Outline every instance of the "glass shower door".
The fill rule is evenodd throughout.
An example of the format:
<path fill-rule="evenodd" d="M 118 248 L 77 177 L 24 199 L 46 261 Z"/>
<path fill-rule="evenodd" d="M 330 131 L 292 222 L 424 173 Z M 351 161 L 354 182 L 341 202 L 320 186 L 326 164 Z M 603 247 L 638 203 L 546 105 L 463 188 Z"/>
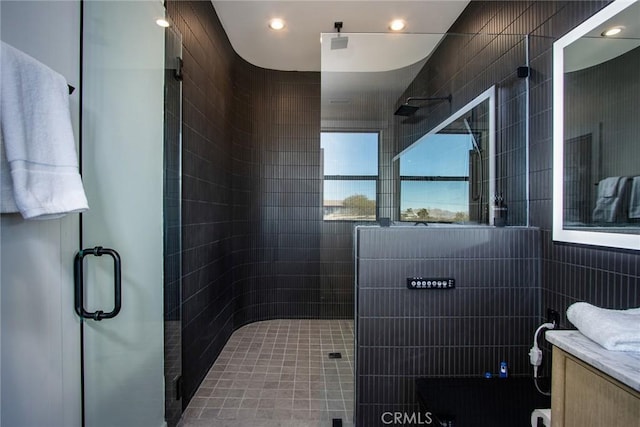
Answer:
<path fill-rule="evenodd" d="M 165 30 L 154 22 L 166 13 L 160 0 L 143 1 L 83 1 L 83 10 L 82 146 L 82 172 L 90 209 L 81 219 L 82 248 L 101 246 L 118 251 L 121 259 L 121 309 L 115 317 L 102 320 L 82 319 L 83 362 L 83 405 L 84 425 L 92 427 L 112 426 L 125 427 L 159 427 L 164 425 L 163 339 L 163 166 L 164 50 Z M 84 262 L 83 304 L 87 311 L 110 311 L 114 305 L 113 264 L 108 256 L 86 256 Z"/>
<path fill-rule="evenodd" d="M 182 36 L 174 25 L 166 29 L 165 50 L 165 86 L 164 161 L 164 293 L 165 409 L 165 417 L 168 427 L 176 426 L 182 414 L 182 317 L 181 313 L 182 295 L 182 221 L 181 217 L 182 181 L 182 154 L 181 134 L 182 112 Z"/>

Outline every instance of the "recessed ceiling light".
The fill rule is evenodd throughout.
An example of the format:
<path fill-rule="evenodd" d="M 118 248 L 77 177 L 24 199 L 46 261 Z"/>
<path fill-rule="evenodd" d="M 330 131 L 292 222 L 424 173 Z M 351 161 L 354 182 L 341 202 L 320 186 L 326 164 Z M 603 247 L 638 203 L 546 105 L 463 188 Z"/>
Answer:
<path fill-rule="evenodd" d="M 619 27 L 614 27 L 607 30 L 601 33 L 602 36 L 607 37 L 616 35 L 620 33 L 625 28 L 621 26 L 617 26 Z"/>
<path fill-rule="evenodd" d="M 282 30 L 285 26 L 285 21 L 279 18 L 274 18 L 269 21 L 269 28 L 270 28 L 277 31 Z"/>
<path fill-rule="evenodd" d="M 400 19 L 395 19 L 397 20 L 394 20 L 390 23 L 389 28 L 393 31 L 399 31 L 403 30 L 406 26 L 406 24 L 404 20 Z"/>
<path fill-rule="evenodd" d="M 160 18 L 156 20 L 156 23 L 158 26 L 166 28 L 170 26 L 170 23 L 164 18 Z"/>

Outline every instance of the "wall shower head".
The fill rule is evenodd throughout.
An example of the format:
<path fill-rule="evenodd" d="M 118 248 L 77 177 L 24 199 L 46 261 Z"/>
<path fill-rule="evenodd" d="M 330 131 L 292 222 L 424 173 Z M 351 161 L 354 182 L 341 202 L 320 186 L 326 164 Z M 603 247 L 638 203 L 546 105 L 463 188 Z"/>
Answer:
<path fill-rule="evenodd" d="M 409 117 L 414 115 L 419 109 L 421 107 L 417 106 L 413 106 L 405 103 L 405 104 L 400 105 L 396 111 L 395 111 L 394 115 Z"/>
<path fill-rule="evenodd" d="M 450 95 L 446 97 L 411 97 L 407 98 L 405 103 L 399 106 L 393 115 L 403 116 L 407 117 L 412 116 L 422 107 L 419 106 L 411 105 L 410 102 L 415 101 L 442 101 L 447 100 L 450 104 L 453 96 Z"/>

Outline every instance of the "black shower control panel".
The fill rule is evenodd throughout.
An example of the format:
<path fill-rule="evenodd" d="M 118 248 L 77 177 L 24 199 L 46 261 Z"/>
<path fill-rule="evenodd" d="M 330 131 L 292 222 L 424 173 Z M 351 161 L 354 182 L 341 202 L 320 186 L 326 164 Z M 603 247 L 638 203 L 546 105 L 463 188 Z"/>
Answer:
<path fill-rule="evenodd" d="M 455 279 L 451 278 L 430 278 L 416 277 L 407 278 L 407 288 L 412 289 L 451 289 L 455 288 Z"/>

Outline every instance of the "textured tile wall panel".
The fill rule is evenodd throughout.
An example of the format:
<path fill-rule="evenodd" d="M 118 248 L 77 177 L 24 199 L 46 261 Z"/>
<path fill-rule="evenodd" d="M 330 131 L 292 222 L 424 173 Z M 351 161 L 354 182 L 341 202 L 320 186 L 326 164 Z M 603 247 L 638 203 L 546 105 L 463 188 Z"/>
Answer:
<path fill-rule="evenodd" d="M 167 3 L 169 14 L 183 37 L 184 78 L 183 83 L 183 162 L 182 215 L 183 225 L 182 258 L 183 266 L 182 289 L 182 339 L 184 394 L 183 405 L 186 406 L 220 350 L 233 330 L 233 293 L 231 275 L 231 232 L 233 219 L 230 208 L 232 200 L 229 121 L 223 113 L 231 107 L 232 76 L 229 67 L 234 57 L 232 50 L 218 40 L 226 40 L 211 6 L 203 2 L 176 2 Z"/>
<path fill-rule="evenodd" d="M 380 419 L 383 410 L 412 412 L 418 410 L 414 389 L 414 379 L 425 376 L 480 376 L 487 371 L 496 372 L 501 361 L 507 360 L 511 375 L 526 375 L 529 371 L 527 354 L 531 336 L 539 320 L 540 267 L 541 251 L 539 230 L 529 228 L 453 227 L 449 228 L 407 227 L 360 227 L 357 231 L 357 374 L 356 412 L 358 422 L 368 426 L 383 425 Z M 456 279 L 456 288 L 449 290 L 412 290 L 406 288 L 406 277 L 450 277 Z"/>

